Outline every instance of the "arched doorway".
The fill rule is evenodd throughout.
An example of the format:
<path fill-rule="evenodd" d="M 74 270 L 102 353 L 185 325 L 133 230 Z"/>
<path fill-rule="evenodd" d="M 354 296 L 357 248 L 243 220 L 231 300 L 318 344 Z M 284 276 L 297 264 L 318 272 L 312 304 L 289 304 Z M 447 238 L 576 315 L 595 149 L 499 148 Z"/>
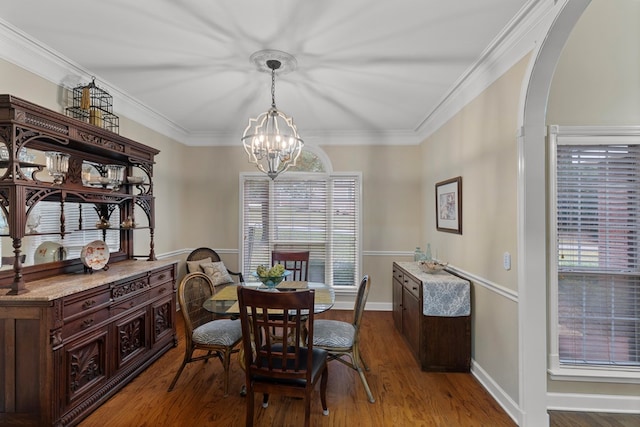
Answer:
<path fill-rule="evenodd" d="M 545 136 L 547 99 L 554 71 L 563 47 L 576 23 L 591 0 L 564 0 L 556 3 L 557 10 L 544 39 L 535 52 L 523 84 L 519 116 L 518 155 L 519 159 L 518 174 L 518 234 L 519 272 L 518 283 L 519 305 L 519 332 L 520 376 L 519 405 L 522 413 L 521 426 L 542 426 L 549 425 L 546 403 L 547 383 L 547 312 L 541 308 L 547 305 L 546 197 Z"/>

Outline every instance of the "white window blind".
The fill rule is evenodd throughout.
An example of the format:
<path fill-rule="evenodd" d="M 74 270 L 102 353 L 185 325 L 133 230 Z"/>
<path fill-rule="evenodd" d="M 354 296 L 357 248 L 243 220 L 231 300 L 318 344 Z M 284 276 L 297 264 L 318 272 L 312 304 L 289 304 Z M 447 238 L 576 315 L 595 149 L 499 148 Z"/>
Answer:
<path fill-rule="evenodd" d="M 360 179 L 358 175 L 334 176 L 291 173 L 274 181 L 262 176 L 243 176 L 242 228 L 243 232 L 242 247 L 243 273 L 248 279 L 259 265 L 271 265 L 271 251 L 275 249 L 310 250 L 309 280 L 329 283 L 336 286 L 353 286 L 357 285 L 360 236 Z"/>
<path fill-rule="evenodd" d="M 640 227 L 640 145 L 620 144 L 593 142 L 581 144 L 571 141 L 564 145 L 559 137 L 556 149 L 556 224 L 557 250 L 557 313 L 558 349 L 560 365 L 639 367 L 640 321 L 640 274 L 638 266 Z"/>

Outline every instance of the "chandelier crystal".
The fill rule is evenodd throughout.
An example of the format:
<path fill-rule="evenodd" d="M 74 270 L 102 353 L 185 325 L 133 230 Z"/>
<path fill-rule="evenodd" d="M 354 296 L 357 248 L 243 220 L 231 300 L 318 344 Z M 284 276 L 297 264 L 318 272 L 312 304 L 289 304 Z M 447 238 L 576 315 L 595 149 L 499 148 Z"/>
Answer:
<path fill-rule="evenodd" d="M 262 68 L 264 71 L 271 70 L 271 93 L 272 99 L 271 108 L 255 118 L 250 118 L 241 138 L 245 150 L 249 158 L 249 162 L 254 163 L 260 171 L 268 175 L 271 179 L 275 179 L 278 175 L 295 165 L 304 144 L 297 131 L 296 127 L 293 123 L 293 119 L 277 109 L 275 101 L 275 80 L 276 70 L 280 69 L 283 63 L 281 59 L 296 62 L 293 57 L 283 52 L 278 53 L 265 61 L 266 69 Z M 252 59 L 260 69 L 262 64 L 258 63 L 265 56 L 272 55 L 274 51 L 264 51 L 252 55 Z"/>

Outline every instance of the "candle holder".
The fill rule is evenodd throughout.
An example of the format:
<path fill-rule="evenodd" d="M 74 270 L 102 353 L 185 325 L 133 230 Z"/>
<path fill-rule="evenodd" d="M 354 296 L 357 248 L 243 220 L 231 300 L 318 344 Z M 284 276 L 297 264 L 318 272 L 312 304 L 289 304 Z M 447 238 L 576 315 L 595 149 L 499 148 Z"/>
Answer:
<path fill-rule="evenodd" d="M 58 185 L 62 184 L 65 178 L 68 171 L 69 163 L 69 154 L 58 152 L 50 151 L 45 152 L 46 165 L 48 172 L 54 179 L 52 184 Z"/>
<path fill-rule="evenodd" d="M 120 165 L 110 164 L 111 165 L 106 165 L 107 177 L 110 183 L 114 189 L 120 188 L 118 187 L 123 183 L 124 179 L 125 166 Z"/>

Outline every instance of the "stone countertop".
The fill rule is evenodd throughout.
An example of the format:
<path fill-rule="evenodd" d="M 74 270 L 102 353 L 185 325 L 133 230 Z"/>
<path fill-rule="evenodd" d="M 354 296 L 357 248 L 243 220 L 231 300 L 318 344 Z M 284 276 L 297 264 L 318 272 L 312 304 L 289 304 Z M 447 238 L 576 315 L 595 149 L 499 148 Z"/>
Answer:
<path fill-rule="evenodd" d="M 155 261 L 127 260 L 108 265 L 108 270 L 97 270 L 90 274 L 82 272 L 63 274 L 26 283 L 26 288 L 29 292 L 18 295 L 7 295 L 9 288 L 0 289 L 0 306 L 27 302 L 33 303 L 51 301 L 62 297 L 124 279 L 158 268 L 164 267 L 175 263 L 175 260 L 168 259 Z"/>
<path fill-rule="evenodd" d="M 438 316 L 447 317 L 468 316 L 471 310 L 470 297 L 470 282 L 444 271 L 432 274 L 423 272 L 420 268 L 418 262 L 397 262 L 396 264 L 409 273 L 422 283 L 423 287 L 423 314 L 427 316 Z"/>

